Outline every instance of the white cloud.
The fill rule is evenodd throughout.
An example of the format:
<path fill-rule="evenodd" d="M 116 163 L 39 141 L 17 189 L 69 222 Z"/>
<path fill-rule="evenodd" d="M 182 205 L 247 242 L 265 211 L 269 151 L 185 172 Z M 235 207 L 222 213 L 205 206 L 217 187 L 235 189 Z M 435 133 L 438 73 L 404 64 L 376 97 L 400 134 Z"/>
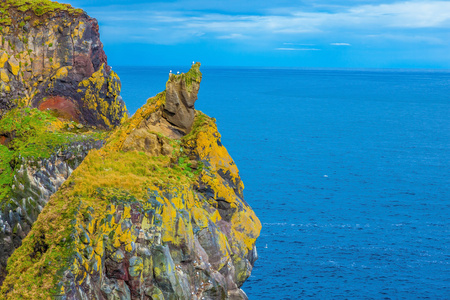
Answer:
<path fill-rule="evenodd" d="M 270 14 L 264 15 L 232 14 L 224 11 L 217 13 L 205 13 L 201 11 L 170 10 L 170 3 L 166 7 L 166 11 L 159 6 L 159 10 L 153 9 L 149 6 L 140 10 L 136 9 L 136 5 L 128 6 L 115 6 L 93 9 L 89 12 L 107 26 L 101 27 L 106 36 L 119 40 L 126 41 L 133 36 L 146 37 L 147 42 L 152 43 L 172 44 L 189 41 L 193 37 L 215 38 L 225 40 L 241 39 L 252 43 L 264 41 L 278 41 L 288 38 L 292 40 L 299 39 L 304 36 L 335 35 L 337 39 L 342 32 L 351 32 L 360 36 L 381 35 L 385 30 L 396 31 L 414 30 L 435 28 L 444 30 L 450 30 L 450 1 L 406 1 L 388 4 L 356 5 L 352 7 L 343 7 L 333 12 L 298 11 L 294 8 L 283 10 L 274 11 Z M 331 43 L 335 46 L 350 46 L 350 43 Z"/>
<path fill-rule="evenodd" d="M 310 48 L 277 48 L 274 50 L 283 51 L 319 51 L 322 49 Z"/>
<path fill-rule="evenodd" d="M 216 38 L 221 39 L 245 39 L 246 37 L 246 36 L 242 34 L 232 33 L 233 34 L 219 36 Z"/>
<path fill-rule="evenodd" d="M 304 46 L 315 46 L 315 44 L 309 44 L 295 43 L 286 42 L 282 43 L 285 45 L 289 45 Z"/>
<path fill-rule="evenodd" d="M 366 18 L 366 21 L 375 22 L 381 25 L 385 24 L 386 27 L 417 28 L 442 27 L 449 27 L 450 23 L 450 2 L 446 1 L 408 1 L 390 4 L 372 5 L 367 5 L 356 7 L 350 10 L 348 14 L 355 17 L 360 16 Z"/>

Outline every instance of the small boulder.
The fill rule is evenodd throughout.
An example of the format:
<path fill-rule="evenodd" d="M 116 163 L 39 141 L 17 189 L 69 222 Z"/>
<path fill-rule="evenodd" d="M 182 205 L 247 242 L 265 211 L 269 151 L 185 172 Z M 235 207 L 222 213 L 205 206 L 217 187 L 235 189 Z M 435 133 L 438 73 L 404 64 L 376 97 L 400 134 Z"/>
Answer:
<path fill-rule="evenodd" d="M 0 69 L 0 77 L 1 81 L 6 82 L 4 83 L 8 83 L 10 80 L 8 74 L 6 70 L 2 69 L 1 71 Z"/>
<path fill-rule="evenodd" d="M 5 63 L 8 61 L 8 54 L 6 52 L 2 52 L 2 54 L 0 56 L 0 68 L 3 68 Z"/>
<path fill-rule="evenodd" d="M 19 75 L 20 67 L 19 63 L 16 58 L 12 56 L 13 57 L 9 58 L 7 65 L 9 71 L 15 76 Z"/>

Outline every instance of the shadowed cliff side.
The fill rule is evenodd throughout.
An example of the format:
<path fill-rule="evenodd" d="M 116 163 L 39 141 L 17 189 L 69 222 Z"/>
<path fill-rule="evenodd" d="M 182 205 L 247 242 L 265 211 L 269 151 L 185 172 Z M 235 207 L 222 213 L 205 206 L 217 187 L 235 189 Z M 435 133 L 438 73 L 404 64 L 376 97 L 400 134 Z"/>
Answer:
<path fill-rule="evenodd" d="M 44 110 L 51 110 L 61 116 L 86 125 L 93 125 L 107 129 L 119 125 L 126 113 L 126 109 L 120 95 L 121 84 L 118 76 L 107 64 L 107 59 L 100 40 L 98 22 L 83 12 L 68 5 L 46 0 L 1 0 L 0 5 L 0 118 L 8 111 L 15 107 L 31 106 Z"/>
<path fill-rule="evenodd" d="M 114 131 L 102 149 L 91 151 L 81 165 L 51 198 L 20 248 L 15 251 L 8 263 L 8 273 L 1 290 L 3 299 L 41 299 L 53 296 L 68 299 L 246 299 L 245 293 L 240 288 L 250 274 L 257 256 L 255 242 L 261 228 L 260 222 L 243 198 L 243 185 L 236 166 L 221 142 L 215 121 L 199 111 L 194 111 L 193 123 L 189 123 L 190 114 L 181 109 L 174 110 L 172 101 L 167 98 L 170 82 L 184 81 L 176 94 L 190 94 L 189 99 L 195 99 L 198 88 L 189 90 L 189 79 L 199 84 L 201 77 L 198 63 L 188 73 L 169 77 L 168 90 L 150 99 L 135 115 Z M 187 105 L 192 110 L 193 103 Z"/>

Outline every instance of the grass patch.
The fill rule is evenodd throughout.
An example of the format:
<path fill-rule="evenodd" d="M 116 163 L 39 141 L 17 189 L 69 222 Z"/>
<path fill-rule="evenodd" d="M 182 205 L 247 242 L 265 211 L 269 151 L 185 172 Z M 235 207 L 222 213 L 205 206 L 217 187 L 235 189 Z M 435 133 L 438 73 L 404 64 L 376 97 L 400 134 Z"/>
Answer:
<path fill-rule="evenodd" d="M 32 11 L 36 16 L 41 16 L 48 13 L 52 13 L 58 11 L 65 11 L 73 15 L 79 15 L 83 13 L 83 10 L 74 8 L 69 4 L 65 4 L 54 1 L 46 0 L 3 0 L 0 4 L 0 24 L 6 25 L 8 26 L 12 24 L 12 17 L 10 13 L 10 9 L 14 8 L 23 13 L 28 11 Z M 26 16 L 25 21 L 30 20 L 30 16 Z M 19 26 L 23 28 L 23 25 Z"/>
<path fill-rule="evenodd" d="M 20 166 L 19 163 L 22 159 L 29 160 L 36 160 L 48 158 L 57 151 L 74 142 L 92 139 L 97 140 L 106 138 L 106 133 L 102 132 L 94 132 L 74 133 L 66 130 L 68 123 L 64 122 L 53 116 L 50 112 L 34 109 L 28 108 L 17 108 L 10 111 L 0 120 L 0 134 L 10 137 L 11 141 L 5 146 L 0 144 L 0 170 L 2 170 L 0 176 L 0 203 L 3 203 L 5 198 L 10 194 L 13 175 Z"/>
<path fill-rule="evenodd" d="M 6 3 L 12 6 L 17 8 L 19 11 L 24 12 L 31 10 L 38 16 L 51 12 L 58 11 L 66 11 L 70 13 L 76 14 L 80 14 L 83 12 L 81 9 L 77 9 L 73 8 L 70 4 L 63 4 L 55 1 L 45 0 L 6 0 Z"/>

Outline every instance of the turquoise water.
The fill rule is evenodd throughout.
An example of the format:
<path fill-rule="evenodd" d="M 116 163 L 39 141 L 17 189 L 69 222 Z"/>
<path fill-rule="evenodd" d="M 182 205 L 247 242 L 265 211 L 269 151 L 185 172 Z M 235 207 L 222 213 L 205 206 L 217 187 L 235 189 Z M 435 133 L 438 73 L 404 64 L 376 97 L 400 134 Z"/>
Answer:
<path fill-rule="evenodd" d="M 253 208 L 263 224 L 262 232 L 257 244 L 259 256 L 252 275 L 243 287 L 250 299 L 450 299 L 450 117 L 450 72 L 390 70 L 322 70 L 205 68 L 196 108 L 216 118 L 223 142 L 238 165 L 244 183 L 246 200 Z M 147 98 L 163 90 L 169 69 L 177 71 L 176 67 L 132 68 L 114 68 L 122 78 L 123 96 L 131 112 L 141 106 Z"/>

